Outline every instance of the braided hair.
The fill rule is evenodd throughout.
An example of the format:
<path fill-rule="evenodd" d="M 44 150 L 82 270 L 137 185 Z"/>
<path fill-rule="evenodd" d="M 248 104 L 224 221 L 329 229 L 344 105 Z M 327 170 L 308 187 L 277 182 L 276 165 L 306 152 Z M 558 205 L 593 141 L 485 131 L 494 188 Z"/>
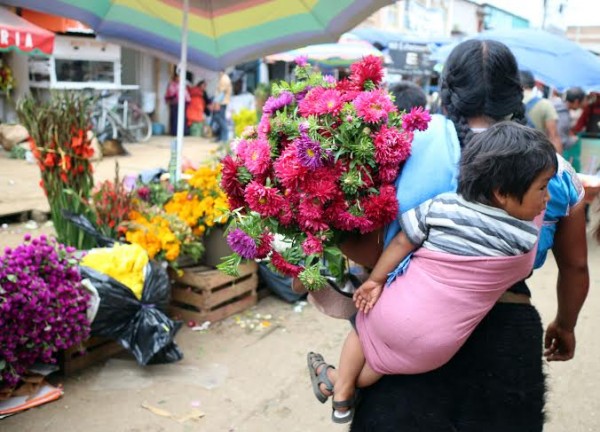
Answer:
<path fill-rule="evenodd" d="M 472 39 L 462 42 L 453 49 L 445 63 L 441 83 L 441 102 L 448 118 L 454 123 L 461 146 L 469 142 L 473 134 L 468 123 L 468 119 L 480 116 L 487 116 L 495 122 L 510 119 L 525 124 L 525 109 L 522 102 L 523 96 L 517 64 L 514 56 L 507 46 L 497 41 Z"/>

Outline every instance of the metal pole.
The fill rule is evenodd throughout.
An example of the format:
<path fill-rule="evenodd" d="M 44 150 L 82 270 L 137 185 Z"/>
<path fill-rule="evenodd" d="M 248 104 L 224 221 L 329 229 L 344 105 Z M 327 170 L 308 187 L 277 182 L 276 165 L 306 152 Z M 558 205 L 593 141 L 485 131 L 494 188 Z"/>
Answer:
<path fill-rule="evenodd" d="M 185 110 L 186 79 L 187 71 L 187 53 L 188 23 L 189 0 L 183 0 L 183 16 L 182 23 L 181 46 L 181 51 L 179 71 L 178 107 L 177 127 L 176 146 L 176 161 L 175 182 L 181 179 L 182 151 L 184 130 Z"/>

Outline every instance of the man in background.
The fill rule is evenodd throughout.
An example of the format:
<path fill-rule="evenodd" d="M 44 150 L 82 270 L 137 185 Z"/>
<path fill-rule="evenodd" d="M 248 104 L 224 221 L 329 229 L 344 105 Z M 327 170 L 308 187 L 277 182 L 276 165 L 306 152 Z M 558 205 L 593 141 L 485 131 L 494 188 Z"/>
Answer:
<path fill-rule="evenodd" d="M 520 71 L 521 84 L 524 94 L 523 102 L 525 106 L 527 122 L 529 126 L 541 131 L 545 134 L 552 143 L 559 154 L 563 154 L 563 147 L 558 130 L 557 122 L 558 115 L 552 103 L 548 100 L 542 97 L 535 86 L 535 81 L 531 72 L 527 71 Z"/>

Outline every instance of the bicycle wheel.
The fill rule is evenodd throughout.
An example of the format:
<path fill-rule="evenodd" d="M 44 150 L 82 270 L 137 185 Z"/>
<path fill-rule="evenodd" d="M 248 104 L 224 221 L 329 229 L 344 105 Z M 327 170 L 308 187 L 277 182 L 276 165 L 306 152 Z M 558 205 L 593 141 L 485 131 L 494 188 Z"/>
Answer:
<path fill-rule="evenodd" d="M 128 104 L 126 115 L 124 115 L 124 106 L 119 106 L 115 112 L 123 124 L 123 127 L 134 140 L 136 142 L 145 142 L 152 136 L 152 124 L 149 116 L 136 105 Z"/>
<path fill-rule="evenodd" d="M 94 111 L 90 117 L 90 121 L 92 125 L 92 129 L 98 139 L 101 143 L 108 139 L 118 139 L 118 130 L 117 126 L 115 122 L 106 112 L 98 111 Z"/>

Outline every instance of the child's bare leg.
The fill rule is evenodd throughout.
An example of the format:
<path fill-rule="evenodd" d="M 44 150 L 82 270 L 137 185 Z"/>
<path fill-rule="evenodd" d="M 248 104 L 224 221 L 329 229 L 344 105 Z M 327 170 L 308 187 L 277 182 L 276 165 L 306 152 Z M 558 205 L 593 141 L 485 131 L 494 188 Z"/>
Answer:
<path fill-rule="evenodd" d="M 363 367 L 357 379 L 356 383 L 356 387 L 361 388 L 367 387 L 372 385 L 380 379 L 384 375 L 375 371 L 365 362 Z"/>
<path fill-rule="evenodd" d="M 350 400 L 353 396 L 355 391 L 357 379 L 365 364 L 365 359 L 358 336 L 355 330 L 351 330 L 347 337 L 342 349 L 340 359 L 337 379 L 334 382 L 334 401 L 339 401 Z"/>

